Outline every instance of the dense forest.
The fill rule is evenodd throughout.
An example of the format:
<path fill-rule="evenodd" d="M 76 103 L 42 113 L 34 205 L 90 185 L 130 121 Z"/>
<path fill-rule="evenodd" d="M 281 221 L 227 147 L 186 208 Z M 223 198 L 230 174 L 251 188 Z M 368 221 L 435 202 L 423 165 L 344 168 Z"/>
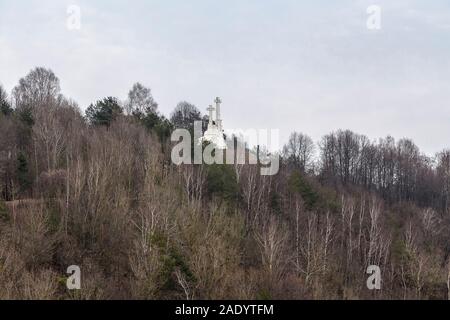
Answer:
<path fill-rule="evenodd" d="M 243 164 L 225 165 L 174 165 L 171 161 L 171 132 L 176 128 L 192 129 L 193 121 L 206 119 L 195 105 L 180 101 L 168 119 L 161 114 L 149 88 L 137 83 L 130 90 L 126 102 L 110 96 L 86 106 L 84 115 L 77 103 L 61 95 L 59 79 L 50 69 L 36 68 L 22 78 L 9 94 L 0 86 L 0 299 L 447 299 L 450 294 L 450 148 L 431 157 L 422 154 L 412 140 L 387 137 L 373 142 L 365 136 L 346 130 L 333 131 L 316 143 L 305 133 L 294 132 L 280 153 L 281 159 L 279 174 L 272 176 L 261 176 L 258 165 Z M 81 290 L 66 289 L 67 269 L 71 264 L 81 267 Z M 366 285 L 368 265 L 381 267 L 381 290 L 369 290 Z"/>

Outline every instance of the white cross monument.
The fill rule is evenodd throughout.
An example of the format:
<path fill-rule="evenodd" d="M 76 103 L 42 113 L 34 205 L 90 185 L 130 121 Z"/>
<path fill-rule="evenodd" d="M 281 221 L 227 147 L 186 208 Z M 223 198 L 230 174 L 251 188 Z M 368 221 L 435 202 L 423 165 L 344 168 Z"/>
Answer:
<path fill-rule="evenodd" d="M 212 143 L 219 149 L 225 149 L 227 148 L 224 137 L 222 124 L 222 120 L 220 114 L 220 105 L 222 102 L 218 96 L 214 101 L 216 105 L 214 108 L 211 104 L 207 110 L 209 113 L 209 118 L 208 127 L 203 136 L 200 140 L 200 142 L 207 141 Z"/>

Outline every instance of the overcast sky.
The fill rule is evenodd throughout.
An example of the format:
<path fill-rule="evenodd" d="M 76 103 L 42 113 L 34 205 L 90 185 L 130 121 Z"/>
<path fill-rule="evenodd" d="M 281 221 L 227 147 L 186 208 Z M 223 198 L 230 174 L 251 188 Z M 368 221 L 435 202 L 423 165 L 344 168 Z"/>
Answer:
<path fill-rule="evenodd" d="M 431 155 L 450 145 L 450 2 L 446 0 L 330 1 L 270 0 L 230 0 L 224 1 L 202 0 L 114 1 L 0 0 L 0 81 L 8 92 L 35 66 L 51 68 L 60 79 L 63 94 L 72 98 L 84 109 L 92 102 L 106 96 L 115 96 L 123 100 L 136 80 L 150 87 L 162 113 L 168 116 L 179 100 L 186 100 L 196 105 L 204 112 L 216 95 L 222 97 L 224 126 L 230 128 L 279 128 L 283 143 L 294 129 L 309 134 L 316 142 L 323 135 L 339 128 L 350 129 L 374 139 L 390 134 L 396 138 L 411 137 L 423 151 Z M 381 6 L 381 30 L 369 30 L 366 26 L 368 6 L 373 4 Z M 68 5 L 78 5 L 81 10 L 81 30 L 70 30 L 66 27 Z"/>

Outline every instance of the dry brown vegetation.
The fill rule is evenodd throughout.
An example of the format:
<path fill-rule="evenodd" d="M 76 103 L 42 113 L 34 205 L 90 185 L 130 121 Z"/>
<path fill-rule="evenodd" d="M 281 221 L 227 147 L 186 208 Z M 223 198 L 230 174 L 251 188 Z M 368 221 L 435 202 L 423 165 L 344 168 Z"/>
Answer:
<path fill-rule="evenodd" d="M 51 71 L 35 69 L 13 91 L 13 108 L 0 114 L 0 299 L 330 299 L 431 298 L 446 299 L 449 291 L 449 246 L 450 152 L 441 152 L 433 162 L 421 154 L 411 141 L 402 140 L 395 144 L 390 138 L 374 143 L 359 135 L 344 130 L 325 136 L 320 146 L 320 160 L 314 161 L 312 140 L 300 134 L 294 134 L 284 150 L 280 172 L 275 176 L 260 176 L 257 165 L 191 165 L 175 166 L 170 161 L 170 132 L 163 128 L 169 122 L 157 114 L 153 99 L 147 112 L 141 104 L 137 113 L 127 104 L 128 114 L 109 112 L 113 98 L 90 109 L 98 121 L 84 118 L 74 103 L 58 95 L 59 83 L 49 75 Z M 366 288 L 366 267 L 373 264 L 380 266 L 382 273 L 382 290 L 373 292 Z M 82 273 L 82 290 L 68 291 L 65 285 L 68 265 L 79 265 Z M 49 76 L 49 82 L 41 83 L 44 75 Z"/>

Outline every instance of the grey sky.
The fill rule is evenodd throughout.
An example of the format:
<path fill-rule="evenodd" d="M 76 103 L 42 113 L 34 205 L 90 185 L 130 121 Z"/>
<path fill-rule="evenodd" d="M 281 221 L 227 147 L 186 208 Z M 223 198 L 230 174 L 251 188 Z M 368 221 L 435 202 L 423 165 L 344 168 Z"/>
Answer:
<path fill-rule="evenodd" d="M 373 139 L 391 134 L 396 138 L 411 137 L 428 155 L 450 146 L 450 4 L 449 0 L 343 1 L 256 0 L 200 1 L 171 0 L 167 1 L 10 1 L 0 0 L 0 81 L 8 91 L 34 66 L 50 67 L 60 79 L 63 93 L 77 101 L 83 109 L 92 102 L 110 94 L 124 100 L 134 81 L 150 87 L 162 113 L 168 115 L 180 99 L 195 103 L 204 112 L 215 96 L 222 96 L 224 125 L 233 128 L 279 128 L 283 142 L 293 130 L 308 133 L 316 142 L 323 135 L 339 128 L 350 129 L 367 135 Z M 381 31 L 366 29 L 367 7 L 374 3 L 382 8 Z M 67 8 L 71 3 L 81 8 L 81 30 L 70 31 L 66 28 Z"/>

